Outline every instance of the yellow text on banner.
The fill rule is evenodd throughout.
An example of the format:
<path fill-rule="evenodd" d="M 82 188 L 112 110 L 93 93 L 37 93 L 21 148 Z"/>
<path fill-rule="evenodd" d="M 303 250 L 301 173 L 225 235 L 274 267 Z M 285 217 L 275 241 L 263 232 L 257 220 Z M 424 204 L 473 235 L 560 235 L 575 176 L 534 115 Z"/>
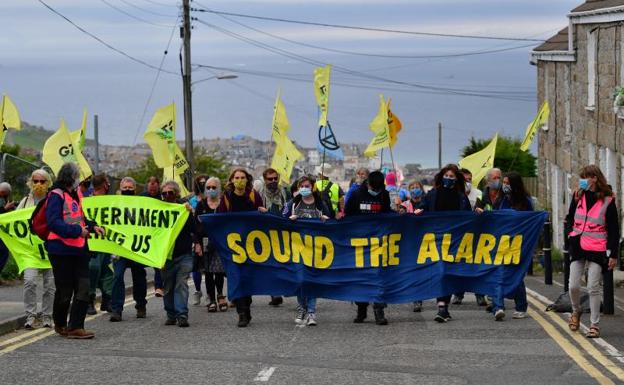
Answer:
<path fill-rule="evenodd" d="M 107 234 L 103 237 L 94 234 L 89 238 L 88 243 L 89 250 L 117 255 L 135 261 L 144 265 L 161 268 L 171 254 L 178 235 L 185 224 L 189 214 L 184 205 L 164 202 L 148 197 L 126 196 L 116 195 L 91 197 L 83 199 L 83 207 L 86 217 L 105 228 Z"/>
<path fill-rule="evenodd" d="M 30 233 L 29 220 L 35 208 L 33 207 L 21 209 L 0 215 L 0 239 L 6 245 L 17 264 L 20 273 L 29 268 L 43 269 L 47 269 L 51 268 L 47 253 L 44 246 L 44 242 L 37 235 Z"/>
<path fill-rule="evenodd" d="M 91 168 L 81 152 L 78 148 L 78 144 L 73 140 L 71 135 L 66 126 L 64 120 L 61 120 L 60 128 L 51 136 L 47 140 L 44 145 L 42 153 L 42 159 L 52 170 L 56 175 L 64 163 L 71 162 L 75 163 L 79 166 L 81 174 L 81 181 L 92 175 Z"/>
<path fill-rule="evenodd" d="M 471 171 L 472 175 L 472 182 L 474 186 L 478 186 L 479 182 L 485 177 L 489 169 L 493 168 L 494 162 L 498 135 L 497 133 L 490 143 L 486 147 L 481 150 L 466 157 L 459 161 L 460 168 L 465 168 Z"/>

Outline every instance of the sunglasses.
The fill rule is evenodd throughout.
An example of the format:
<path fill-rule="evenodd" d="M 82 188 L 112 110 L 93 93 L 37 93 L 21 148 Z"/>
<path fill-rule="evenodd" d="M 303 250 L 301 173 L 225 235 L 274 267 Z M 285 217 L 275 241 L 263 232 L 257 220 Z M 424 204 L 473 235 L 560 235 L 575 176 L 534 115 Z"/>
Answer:
<path fill-rule="evenodd" d="M 267 181 L 269 182 L 278 181 L 279 177 L 274 177 L 270 178 L 266 178 Z"/>
<path fill-rule="evenodd" d="M 208 190 L 217 190 L 217 187 L 215 186 L 206 186 L 205 189 Z"/>
<path fill-rule="evenodd" d="M 32 183 L 37 184 L 44 184 L 48 182 L 45 180 L 32 180 Z"/>
<path fill-rule="evenodd" d="M 162 196 L 175 196 L 175 192 L 173 191 L 164 191 L 160 194 L 162 194 Z"/>

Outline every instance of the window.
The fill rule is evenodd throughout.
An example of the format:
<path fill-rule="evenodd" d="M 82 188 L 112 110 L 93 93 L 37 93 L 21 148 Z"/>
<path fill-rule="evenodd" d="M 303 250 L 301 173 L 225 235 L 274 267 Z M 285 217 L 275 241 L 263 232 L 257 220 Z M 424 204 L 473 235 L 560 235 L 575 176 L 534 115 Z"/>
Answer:
<path fill-rule="evenodd" d="M 596 69 L 597 65 L 596 60 L 597 38 L 597 30 L 595 29 L 588 32 L 587 41 L 587 71 L 588 69 L 587 107 L 591 108 L 595 108 L 596 88 Z"/>

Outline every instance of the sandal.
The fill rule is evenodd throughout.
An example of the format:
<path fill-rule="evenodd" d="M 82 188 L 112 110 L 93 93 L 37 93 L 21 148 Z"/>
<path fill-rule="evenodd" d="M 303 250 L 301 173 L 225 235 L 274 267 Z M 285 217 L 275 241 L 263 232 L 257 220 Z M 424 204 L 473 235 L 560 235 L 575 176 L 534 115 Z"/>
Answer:
<path fill-rule="evenodd" d="M 600 330 L 598 326 L 593 325 L 588 329 L 590 330 L 586 333 L 586 337 L 589 338 L 599 338 L 600 336 Z"/>
<path fill-rule="evenodd" d="M 218 301 L 218 305 L 219 311 L 224 312 L 228 310 L 228 305 L 225 296 L 219 296 L 217 297 Z"/>
<path fill-rule="evenodd" d="M 216 312 L 217 310 L 217 304 L 213 302 L 211 302 L 208 306 L 208 312 Z"/>
<path fill-rule="evenodd" d="M 580 320 L 581 314 L 579 313 L 575 313 L 573 312 L 570 317 L 568 324 L 570 330 L 574 332 L 578 331 L 580 324 Z"/>

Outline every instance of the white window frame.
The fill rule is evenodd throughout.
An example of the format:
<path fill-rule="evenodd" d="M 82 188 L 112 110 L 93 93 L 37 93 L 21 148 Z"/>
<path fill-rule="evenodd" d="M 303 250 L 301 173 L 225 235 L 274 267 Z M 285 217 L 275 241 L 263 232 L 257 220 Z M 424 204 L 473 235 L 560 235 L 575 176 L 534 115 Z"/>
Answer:
<path fill-rule="evenodd" d="M 596 79 L 597 57 L 597 29 L 594 29 L 587 32 L 587 77 L 587 108 L 591 110 L 595 109 L 596 95 Z"/>

